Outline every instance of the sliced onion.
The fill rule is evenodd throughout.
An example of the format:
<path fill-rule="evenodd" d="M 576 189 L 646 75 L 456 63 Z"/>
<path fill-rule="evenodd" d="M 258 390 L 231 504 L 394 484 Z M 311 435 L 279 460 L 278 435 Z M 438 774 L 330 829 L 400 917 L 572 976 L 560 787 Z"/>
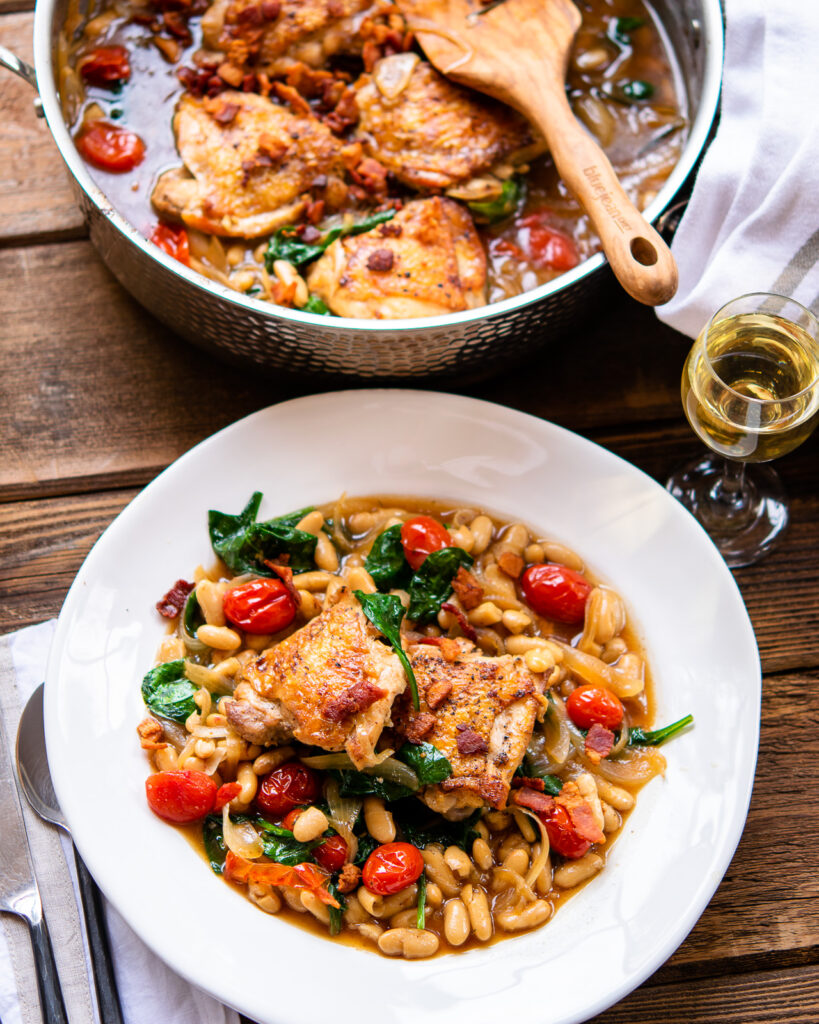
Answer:
<path fill-rule="evenodd" d="M 529 808 L 525 808 L 521 807 L 520 810 L 534 821 L 538 827 L 541 835 L 541 850 L 532 863 L 525 878 L 526 885 L 531 889 L 534 887 L 536 880 L 548 862 L 550 851 L 550 843 L 547 831 L 543 822 L 537 814 Z"/>
<path fill-rule="evenodd" d="M 657 750 L 650 748 L 640 751 L 632 751 L 617 759 L 603 758 L 599 764 L 593 764 L 584 753 L 580 753 L 580 759 L 589 771 L 612 783 L 626 786 L 644 783 L 657 775 L 664 774 L 666 767 L 665 757 Z"/>
<path fill-rule="evenodd" d="M 378 61 L 373 70 L 373 79 L 379 92 L 388 100 L 394 100 L 407 88 L 414 70 L 420 59 L 416 53 L 410 52 L 393 54 Z"/>
<path fill-rule="evenodd" d="M 193 635 L 188 632 L 185 626 L 183 613 L 179 620 L 179 633 L 187 649 L 191 654 L 198 655 L 203 654 L 209 650 L 208 646 Z"/>
<path fill-rule="evenodd" d="M 558 765 L 563 765 L 568 757 L 571 749 L 571 743 L 568 724 L 568 717 L 563 700 L 556 695 L 552 695 L 549 704 L 549 709 L 542 726 L 544 741 L 544 749 L 552 761 Z"/>
<path fill-rule="evenodd" d="M 497 891 L 506 888 L 514 888 L 519 901 L 534 902 L 536 897 L 531 888 L 520 874 L 510 869 L 500 866 L 495 866 L 492 872 L 492 887 Z"/>
<path fill-rule="evenodd" d="M 587 683 L 614 689 L 611 668 L 606 663 L 591 655 L 582 652 L 567 644 L 558 643 L 564 654 L 563 665 L 582 679 Z"/>
<path fill-rule="evenodd" d="M 358 839 L 353 832 L 353 828 L 357 820 L 363 805 L 363 799 L 358 797 L 341 797 L 338 780 L 330 778 L 325 785 L 325 795 L 329 810 L 328 820 L 330 824 L 345 840 L 347 844 L 347 855 L 346 859 L 349 863 L 354 860 L 358 850 Z"/>
<path fill-rule="evenodd" d="M 322 770 L 335 769 L 360 771 L 367 774 L 417 790 L 420 786 L 417 774 L 407 765 L 391 756 L 387 756 L 383 761 L 376 765 L 358 769 L 350 758 L 348 754 L 340 752 L 321 755 L 304 757 L 300 759 L 306 766 Z"/>
<path fill-rule="evenodd" d="M 206 688 L 210 693 L 227 694 L 232 694 L 233 688 L 227 678 L 213 670 L 186 659 L 184 672 L 186 677 L 198 686 Z"/>
<path fill-rule="evenodd" d="M 209 775 L 213 775 L 217 770 L 226 756 L 226 749 L 224 745 L 220 745 L 215 749 L 213 754 L 205 760 L 203 771 Z"/>
<path fill-rule="evenodd" d="M 235 854 L 248 860 L 256 860 L 264 854 L 264 843 L 250 822 L 232 823 L 229 814 L 229 803 L 223 807 L 223 835 L 225 846 Z"/>

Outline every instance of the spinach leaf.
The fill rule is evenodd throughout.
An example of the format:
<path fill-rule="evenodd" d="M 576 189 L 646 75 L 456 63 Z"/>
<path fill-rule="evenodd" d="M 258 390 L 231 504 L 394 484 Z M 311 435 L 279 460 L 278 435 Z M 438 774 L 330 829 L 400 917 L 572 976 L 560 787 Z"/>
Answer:
<path fill-rule="evenodd" d="M 310 509 L 306 508 L 268 521 L 257 523 L 256 518 L 262 498 L 262 492 L 255 492 L 241 513 L 233 515 L 210 509 L 208 515 L 209 531 L 213 550 L 235 574 L 250 572 L 265 576 L 274 575 L 264 563 L 264 559 L 271 560 L 283 554 L 290 555 L 288 565 L 296 572 L 307 571 L 313 567 L 313 559 L 317 538 L 313 535 L 297 529 L 296 525 Z"/>
<path fill-rule="evenodd" d="M 380 844 L 367 832 L 358 836 L 358 849 L 353 862 L 357 867 L 362 867 L 369 856 Z"/>
<path fill-rule="evenodd" d="M 453 774 L 450 761 L 434 745 L 427 743 L 414 744 L 406 742 L 397 753 L 396 758 L 411 766 L 418 776 L 420 785 L 438 784 Z"/>
<path fill-rule="evenodd" d="M 521 192 L 521 187 L 515 179 L 509 178 L 503 182 L 501 194 L 492 200 L 468 202 L 468 206 L 477 221 L 484 223 L 495 223 L 510 216 L 515 212 Z"/>
<path fill-rule="evenodd" d="M 388 802 L 398 800 L 411 795 L 414 791 L 403 785 L 365 773 L 352 770 L 334 770 L 330 772 L 339 782 L 339 792 L 341 796 L 362 796 L 375 795 Z"/>
<path fill-rule="evenodd" d="M 434 618 L 442 605 L 449 597 L 452 591 L 451 582 L 461 565 L 467 568 L 473 564 L 473 558 L 459 547 L 447 547 L 430 553 L 411 579 L 409 586 L 410 603 L 407 612 L 408 617 L 416 622 L 421 622 Z"/>
<path fill-rule="evenodd" d="M 200 606 L 194 589 L 188 596 L 186 602 L 183 613 L 183 624 L 189 636 L 194 637 L 199 627 L 205 624 L 205 618 Z"/>
<path fill-rule="evenodd" d="M 629 732 L 628 746 L 658 746 L 682 731 L 694 721 L 693 715 L 689 714 L 678 721 L 657 730 L 645 731 L 640 728 L 633 728 Z"/>
<path fill-rule="evenodd" d="M 297 841 L 291 831 L 280 826 L 275 825 L 262 819 L 255 823 L 263 830 L 261 835 L 265 855 L 276 862 L 289 866 L 313 861 L 312 850 L 314 844 Z"/>
<path fill-rule="evenodd" d="M 193 698 L 199 688 L 184 675 L 185 659 L 177 659 L 154 667 L 144 677 L 141 688 L 143 700 L 149 709 L 157 715 L 178 722 L 183 723 L 190 714 L 198 710 Z"/>
<path fill-rule="evenodd" d="M 364 565 L 379 589 L 383 591 L 393 588 L 403 588 L 407 586 L 412 576 L 412 571 L 406 559 L 401 539 L 401 524 L 395 524 L 384 531 L 376 538 L 366 559 Z"/>
<path fill-rule="evenodd" d="M 223 873 L 227 850 L 224 842 L 221 815 L 214 815 L 206 816 L 203 822 L 202 833 L 205 851 L 212 869 L 218 876 Z"/>
<path fill-rule="evenodd" d="M 417 929 L 423 929 L 425 925 L 426 880 L 426 874 L 422 872 L 417 881 L 417 892 L 418 890 L 416 925 Z"/>
<path fill-rule="evenodd" d="M 307 302 L 301 309 L 303 311 L 319 315 L 330 316 L 334 315 L 320 297 L 311 293 Z"/>
<path fill-rule="evenodd" d="M 413 705 L 416 710 L 420 709 L 420 705 L 416 679 L 408 658 L 401 643 L 400 627 L 404 614 L 404 608 L 398 596 L 378 593 L 368 594 L 356 589 L 353 593 L 361 605 L 365 615 L 388 640 L 404 669 L 408 679 Z"/>
<path fill-rule="evenodd" d="M 391 209 L 373 213 L 349 224 L 343 224 L 328 230 L 316 243 L 306 243 L 301 240 L 293 226 L 281 227 L 270 240 L 265 256 L 265 265 L 268 273 L 273 273 L 273 265 L 276 260 L 286 260 L 297 267 L 317 259 L 337 238 L 364 233 L 394 217 L 396 211 Z"/>
<path fill-rule="evenodd" d="M 544 791 L 550 795 L 555 796 L 559 794 L 563 786 L 563 782 L 559 777 L 540 771 L 534 763 L 527 753 L 515 774 L 531 778 L 536 778 L 541 779 L 544 783 Z"/>
<path fill-rule="evenodd" d="M 478 834 L 473 827 L 480 815 L 480 810 L 476 811 L 468 818 L 461 821 L 449 821 L 434 813 L 416 798 L 403 800 L 391 807 L 395 823 L 401 831 L 404 840 L 422 849 L 431 844 L 439 844 L 445 847 L 454 845 L 469 851 Z"/>
<path fill-rule="evenodd" d="M 338 908 L 330 906 L 327 907 L 329 915 L 329 932 L 332 937 L 340 933 L 343 921 L 343 913 L 347 906 L 347 901 L 335 882 L 332 881 L 328 883 L 328 889 L 331 895 L 336 899 L 339 904 Z"/>

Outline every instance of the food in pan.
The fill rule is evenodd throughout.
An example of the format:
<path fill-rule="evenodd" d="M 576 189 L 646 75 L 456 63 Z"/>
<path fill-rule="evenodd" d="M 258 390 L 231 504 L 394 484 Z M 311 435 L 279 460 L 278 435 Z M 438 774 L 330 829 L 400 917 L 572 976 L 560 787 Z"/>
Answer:
<path fill-rule="evenodd" d="M 568 271 L 600 248 L 587 217 L 559 179 L 542 139 L 519 114 L 496 101 L 446 80 L 425 60 L 397 7 L 387 0 L 193 0 L 113 0 L 83 28 L 77 0 L 73 0 L 58 45 L 61 98 L 77 147 L 94 177 L 116 207 L 163 250 L 217 282 L 277 305 L 343 317 L 404 318 L 464 311 L 525 292 Z M 603 146 L 630 196 L 641 210 L 651 202 L 678 159 L 688 129 L 681 94 L 652 12 L 639 0 L 587 0 L 569 71 L 567 90 L 575 112 Z"/>
<path fill-rule="evenodd" d="M 173 624 L 141 686 L 148 713 L 137 729 L 154 771 L 145 782 L 149 806 L 164 820 L 187 828 L 215 872 L 239 888 L 262 910 L 308 924 L 334 938 L 410 959 L 475 945 L 545 924 L 564 900 L 600 870 L 640 787 L 666 767 L 657 745 L 689 725 L 690 716 L 662 730 L 651 730 L 652 696 L 646 661 L 617 592 L 592 580 L 577 555 L 519 522 L 503 522 L 478 509 L 410 499 L 342 498 L 334 504 L 258 521 L 262 495 L 257 492 L 239 514 L 210 511 L 209 529 L 217 564 L 175 583 L 156 607 Z"/>

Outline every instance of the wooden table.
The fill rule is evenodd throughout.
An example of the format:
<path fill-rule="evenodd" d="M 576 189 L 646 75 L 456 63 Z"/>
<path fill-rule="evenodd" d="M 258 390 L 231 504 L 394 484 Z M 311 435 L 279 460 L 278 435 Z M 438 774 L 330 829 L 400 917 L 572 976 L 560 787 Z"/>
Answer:
<path fill-rule="evenodd" d="M 133 302 L 107 271 L 88 242 L 55 147 L 43 122 L 36 120 L 29 88 L 0 70 L 0 282 L 0 634 L 55 615 L 87 551 L 109 522 L 158 472 L 194 444 L 224 425 L 269 404 L 317 389 L 227 366 L 175 337 Z M 764 673 L 761 740 L 755 789 L 745 833 L 724 881 L 692 933 L 670 960 L 641 989 L 595 1020 L 607 1023 L 819 1022 L 819 573 L 819 434 L 778 465 L 792 500 L 792 524 L 782 546 L 758 566 L 735 572 L 758 638 Z M 513 368 L 463 392 L 521 409 L 571 428 L 631 461 L 660 481 L 699 448 L 680 411 L 679 374 L 689 340 L 659 324 L 653 313 L 614 293 L 571 343 L 546 345 L 523 371 Z M 30 60 L 32 19 L 27 0 L 0 0 L 0 42 Z"/>

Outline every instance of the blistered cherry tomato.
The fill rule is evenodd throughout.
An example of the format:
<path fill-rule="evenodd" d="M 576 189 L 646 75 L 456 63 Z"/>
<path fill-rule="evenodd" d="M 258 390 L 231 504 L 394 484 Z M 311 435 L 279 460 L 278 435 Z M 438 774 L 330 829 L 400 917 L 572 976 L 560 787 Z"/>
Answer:
<path fill-rule="evenodd" d="M 521 583 L 525 599 L 532 609 L 542 616 L 568 624 L 580 623 L 584 617 L 586 602 L 592 587 L 582 574 L 562 565 L 548 563 L 529 566 L 522 575 Z"/>
<path fill-rule="evenodd" d="M 292 831 L 297 818 L 307 807 L 300 805 L 289 811 L 284 817 L 281 822 L 281 826 L 286 829 Z"/>
<path fill-rule="evenodd" d="M 551 848 L 561 855 L 571 859 L 576 859 L 584 855 L 592 845 L 590 841 L 580 836 L 573 826 L 569 813 L 562 805 L 557 804 L 546 814 L 539 815 L 544 823 L 549 839 Z"/>
<path fill-rule="evenodd" d="M 574 242 L 568 235 L 549 224 L 549 212 L 541 211 L 522 218 L 518 223 L 520 229 L 519 238 L 528 257 L 535 266 L 545 269 L 564 271 L 571 269 L 579 263 L 579 256 Z"/>
<path fill-rule="evenodd" d="M 92 122 L 82 129 L 76 138 L 77 149 L 85 160 L 102 170 L 114 173 L 128 172 L 141 163 L 144 157 L 145 147 L 141 138 L 133 132 L 102 120 Z"/>
<path fill-rule="evenodd" d="M 223 601 L 223 610 L 226 619 L 246 632 L 253 634 L 271 634 L 279 632 L 291 623 L 295 617 L 296 607 L 292 596 L 280 579 L 257 579 L 235 586 L 225 593 Z"/>
<path fill-rule="evenodd" d="M 318 776 L 310 769 L 298 762 L 288 762 L 272 770 L 262 781 L 256 797 L 256 802 L 262 812 L 280 820 L 296 806 L 312 804 L 319 797 L 320 787 Z"/>
<path fill-rule="evenodd" d="M 347 843 L 341 835 L 333 835 L 315 847 L 312 851 L 315 860 L 323 867 L 332 873 L 341 870 L 347 860 Z"/>
<path fill-rule="evenodd" d="M 129 80 L 131 73 L 128 52 L 123 46 L 116 46 L 100 47 L 93 50 L 80 61 L 79 68 L 82 77 L 88 82 L 95 85 L 108 86 Z"/>
<path fill-rule="evenodd" d="M 218 788 L 213 809 L 215 811 L 221 811 L 224 806 L 236 798 L 240 793 L 242 789 L 241 785 L 236 782 L 224 783 Z"/>
<path fill-rule="evenodd" d="M 450 540 L 448 532 L 444 526 L 428 515 L 420 515 L 411 518 L 402 525 L 400 534 L 405 556 L 409 564 L 413 570 L 417 570 L 431 552 L 450 546 Z"/>
<path fill-rule="evenodd" d="M 217 787 L 212 778 L 204 772 L 187 770 L 159 771 L 146 779 L 146 794 L 149 805 L 156 814 L 167 821 L 178 823 L 189 823 L 200 819 L 212 811 L 216 802 Z"/>
<path fill-rule="evenodd" d="M 573 723 L 580 729 L 589 729 L 595 722 L 611 730 L 617 730 L 623 721 L 624 708 L 616 694 L 604 687 L 583 686 L 574 690 L 566 700 L 566 709 Z"/>
<path fill-rule="evenodd" d="M 190 267 L 189 239 L 184 227 L 166 224 L 160 222 L 154 229 L 149 241 L 151 241 L 169 255 L 186 265 Z"/>
<path fill-rule="evenodd" d="M 424 863 L 420 851 L 412 844 L 401 842 L 394 842 L 379 846 L 367 858 L 362 871 L 362 880 L 367 889 L 378 895 L 389 895 L 399 892 L 416 881 L 424 869 Z"/>

